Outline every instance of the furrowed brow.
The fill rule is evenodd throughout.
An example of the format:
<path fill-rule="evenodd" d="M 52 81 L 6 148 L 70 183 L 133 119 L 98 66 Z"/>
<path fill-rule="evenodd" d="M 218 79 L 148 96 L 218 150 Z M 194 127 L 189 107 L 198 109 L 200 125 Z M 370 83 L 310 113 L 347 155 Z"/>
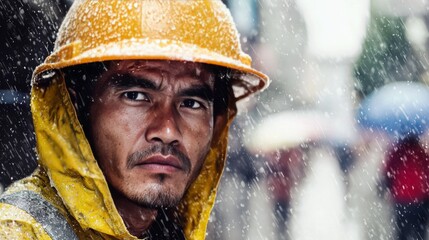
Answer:
<path fill-rule="evenodd" d="M 117 88 L 121 88 L 138 87 L 154 90 L 158 89 L 154 82 L 151 81 L 143 78 L 139 78 L 131 75 L 129 74 L 114 74 L 109 80 L 109 84 Z"/>
<path fill-rule="evenodd" d="M 192 86 L 181 91 L 179 95 L 182 97 L 198 97 L 204 99 L 208 101 L 213 102 L 214 98 L 214 93 L 210 86 L 206 85 L 199 85 L 197 86 Z"/>

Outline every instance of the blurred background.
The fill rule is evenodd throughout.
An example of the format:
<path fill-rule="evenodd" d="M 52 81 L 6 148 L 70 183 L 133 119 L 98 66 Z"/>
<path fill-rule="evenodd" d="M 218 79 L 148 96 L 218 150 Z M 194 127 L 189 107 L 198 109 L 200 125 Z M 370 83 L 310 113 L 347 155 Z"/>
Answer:
<path fill-rule="evenodd" d="M 254 66 L 269 75 L 272 81 L 270 87 L 256 97 L 239 102 L 239 113 L 231 128 L 228 159 L 207 234 L 208 240 L 235 239 L 408 239 L 427 239 L 429 226 L 427 222 L 429 182 L 410 183 L 397 180 L 412 178 L 394 174 L 412 171 L 417 179 L 429 179 L 428 145 L 429 141 L 429 89 L 428 55 L 429 1 L 422 0 L 225 0 L 239 29 L 243 49 L 252 56 Z M 29 105 L 31 71 L 52 51 L 56 31 L 72 1 L 68 0 L 2 0 L 0 4 L 0 53 L 1 79 L 0 88 L 0 182 L 4 187 L 32 172 L 36 165 L 36 161 Z M 409 158 L 417 159 L 410 165 L 397 155 L 402 143 L 407 142 L 404 152 L 408 152 L 409 139 L 416 139 L 417 143 Z M 395 187 L 395 183 L 406 189 L 418 189 L 423 197 L 414 196 L 406 202 Z M 397 206 L 420 205 L 420 215 L 402 214 Z M 406 166 L 406 170 L 390 167 L 395 159 L 402 159 L 402 163 L 394 166 Z M 400 224 L 403 220 L 413 225 Z M 407 192 L 402 195 L 412 196 Z"/>
<path fill-rule="evenodd" d="M 42 62 L 52 50 L 57 30 L 62 19 L 72 2 L 68 0 L 1 0 L 0 5 L 0 110 L 0 182 L 4 187 L 16 180 L 31 173 L 37 165 L 34 147 L 35 143 L 30 110 L 29 103 L 30 81 L 34 68 Z"/>

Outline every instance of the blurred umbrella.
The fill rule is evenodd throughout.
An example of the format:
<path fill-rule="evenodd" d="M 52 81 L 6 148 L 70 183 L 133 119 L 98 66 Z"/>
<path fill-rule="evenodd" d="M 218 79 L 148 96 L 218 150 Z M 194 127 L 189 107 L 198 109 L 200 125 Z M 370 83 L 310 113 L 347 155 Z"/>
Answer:
<path fill-rule="evenodd" d="M 252 151 L 270 152 L 279 149 L 284 149 L 294 147 L 306 142 L 318 140 L 324 138 L 328 124 L 328 120 L 321 112 L 311 111 L 292 111 L 288 112 L 283 112 L 270 115 L 267 117 L 259 124 L 250 137 L 245 140 L 246 147 Z"/>
<path fill-rule="evenodd" d="M 425 84 L 414 82 L 395 82 L 386 85 L 373 93 L 368 98 L 363 101 L 359 110 L 357 120 L 359 124 L 365 128 L 376 130 L 383 130 L 396 137 L 404 137 L 412 135 L 420 135 L 428 129 L 429 125 L 429 88 Z"/>

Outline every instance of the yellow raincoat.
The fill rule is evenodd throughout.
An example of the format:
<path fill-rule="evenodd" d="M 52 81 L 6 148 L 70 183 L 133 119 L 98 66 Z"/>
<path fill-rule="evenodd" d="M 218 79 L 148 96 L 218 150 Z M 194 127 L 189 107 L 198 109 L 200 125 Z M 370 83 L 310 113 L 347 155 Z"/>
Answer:
<path fill-rule="evenodd" d="M 183 222 L 183 228 L 186 239 L 204 239 L 209 216 L 214 203 L 218 184 L 224 165 L 227 143 L 228 127 L 236 112 L 235 101 L 267 86 L 268 79 L 265 75 L 252 68 L 250 57 L 242 52 L 236 30 L 228 11 L 221 1 L 215 0 L 184 1 L 180 0 L 163 1 L 147 0 L 112 0 L 106 1 L 76 0 L 65 19 L 59 33 L 54 52 L 34 71 L 31 106 L 37 141 L 37 149 L 39 157 L 39 167 L 31 176 L 15 183 L 4 193 L 2 197 L 29 191 L 36 193 L 49 203 L 57 213 L 73 231 L 78 239 L 137 239 L 128 232 L 113 202 L 108 186 L 89 145 L 70 99 L 61 70 L 65 67 L 93 62 L 128 59 L 151 59 L 193 61 L 227 67 L 235 71 L 232 82 L 236 98 L 230 101 L 227 113 L 229 119 L 220 137 L 213 142 L 201 173 L 187 191 L 179 207 L 179 213 Z M 38 210 L 32 206 L 25 210 L 3 201 L 0 205 L 0 239 L 51 239 L 52 235 L 62 236 L 66 230 L 49 232 L 50 226 L 46 226 L 46 220 L 56 214 L 44 210 L 52 207 L 43 208 Z M 33 210 L 46 215 L 38 218 L 31 214 Z"/>

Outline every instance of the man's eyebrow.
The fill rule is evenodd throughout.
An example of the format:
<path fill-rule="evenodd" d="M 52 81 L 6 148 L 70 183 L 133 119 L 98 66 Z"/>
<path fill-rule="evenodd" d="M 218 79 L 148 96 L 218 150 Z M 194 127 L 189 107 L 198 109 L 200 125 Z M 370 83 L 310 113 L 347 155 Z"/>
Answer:
<path fill-rule="evenodd" d="M 214 99 L 214 92 L 210 87 L 209 85 L 205 84 L 201 85 L 195 85 L 188 88 L 182 90 L 179 94 L 179 96 L 184 97 L 198 97 L 206 100 L 212 102 Z"/>
<path fill-rule="evenodd" d="M 126 73 L 124 74 L 118 73 L 110 77 L 109 81 L 109 85 L 111 85 L 118 88 L 135 87 L 139 87 L 154 90 L 158 89 L 154 82 L 144 78 L 139 78 L 135 76 Z"/>

